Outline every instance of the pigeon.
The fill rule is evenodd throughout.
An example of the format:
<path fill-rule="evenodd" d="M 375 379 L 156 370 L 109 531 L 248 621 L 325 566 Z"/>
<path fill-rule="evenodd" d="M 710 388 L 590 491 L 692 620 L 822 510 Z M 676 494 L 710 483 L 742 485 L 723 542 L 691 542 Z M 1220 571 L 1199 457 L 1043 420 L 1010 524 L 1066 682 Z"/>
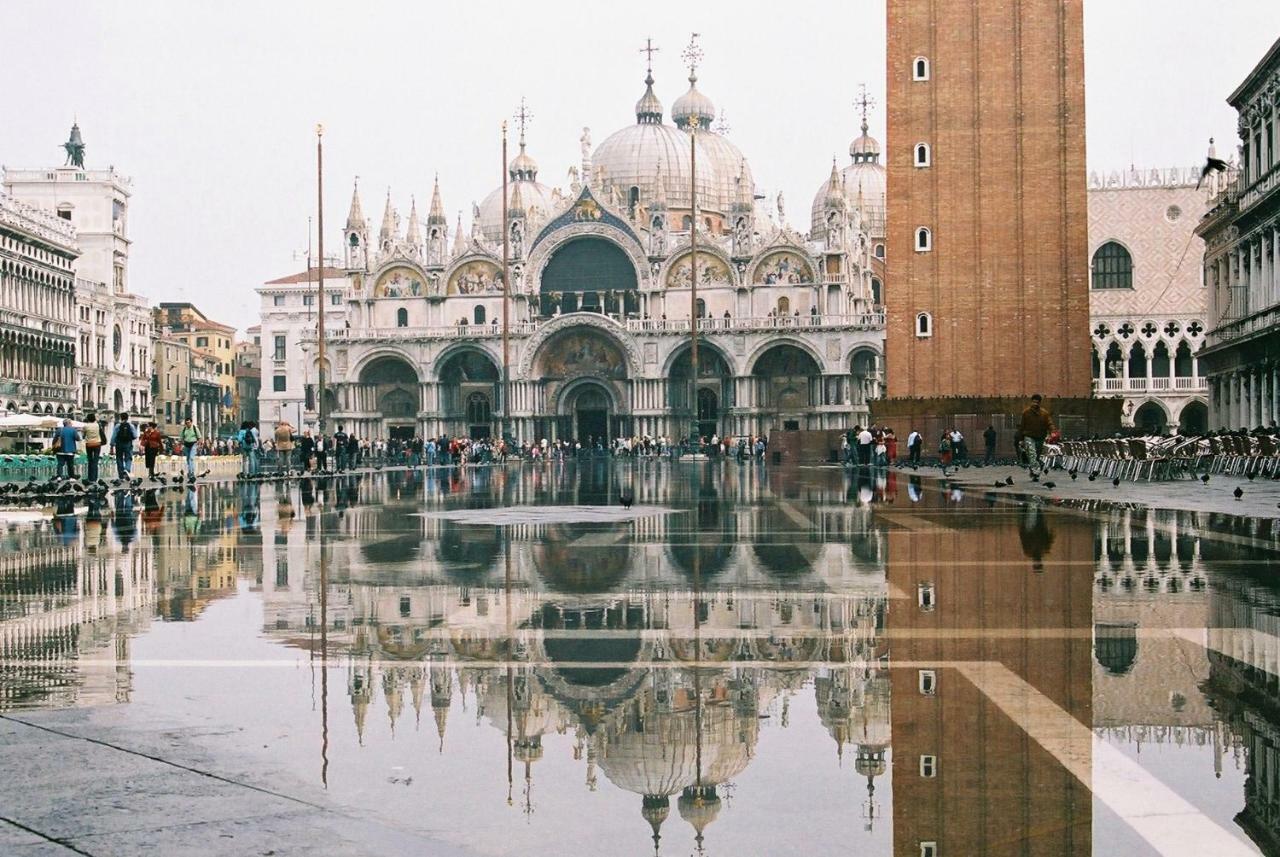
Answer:
<path fill-rule="evenodd" d="M 1250 481 L 1254 480 L 1256 474 L 1252 471 L 1246 473 L 1246 478 Z"/>
<path fill-rule="evenodd" d="M 1012 477 L 1007 477 L 1004 483 L 1008 486 L 1012 486 L 1014 483 L 1014 481 Z"/>
<path fill-rule="evenodd" d="M 1238 501 L 1243 497 L 1244 493 L 1243 489 L 1240 487 L 1236 487 L 1233 492 L 1234 498 Z"/>
<path fill-rule="evenodd" d="M 1068 471 L 1068 474 L 1073 481 L 1077 479 L 1078 474 L 1078 470 L 1074 467 Z"/>
<path fill-rule="evenodd" d="M 1093 471 L 1087 477 L 1089 482 L 1095 481 L 1100 474 L 1100 471 Z"/>
<path fill-rule="evenodd" d="M 1117 487 L 1121 484 L 1121 480 L 1119 477 L 1115 477 L 1112 481 L 1113 487 Z"/>
<path fill-rule="evenodd" d="M 1030 478 L 1032 482 L 1039 482 L 1039 478 L 1038 474 L 1032 473 L 1031 472 L 1030 477 Z"/>
<path fill-rule="evenodd" d="M 619 499 L 622 506 L 626 509 L 630 509 L 634 501 L 634 495 L 629 491 L 624 491 L 619 493 Z"/>
<path fill-rule="evenodd" d="M 997 488 L 1001 488 L 1005 487 L 1005 483 L 1002 481 L 996 480 L 993 487 Z"/>
<path fill-rule="evenodd" d="M 1204 180 L 1212 173 L 1224 173 L 1228 168 L 1228 162 L 1213 156 L 1208 156 L 1205 163 L 1196 186 L 1197 190 L 1200 188 Z M 1212 147 L 1214 142 L 1213 138 L 1210 138 L 1210 146 Z"/>
<path fill-rule="evenodd" d="M 1047 481 L 1043 484 L 1046 489 L 1052 489 L 1056 488 L 1056 483 L 1051 481 Z"/>
<path fill-rule="evenodd" d="M 1208 484 L 1210 480 L 1209 474 L 1205 474 L 1200 477 L 1200 481 L 1204 484 Z"/>
<path fill-rule="evenodd" d="M 202 471 L 199 475 L 200 479 L 208 475 L 211 471 L 210 469 L 206 468 L 206 469 Z"/>

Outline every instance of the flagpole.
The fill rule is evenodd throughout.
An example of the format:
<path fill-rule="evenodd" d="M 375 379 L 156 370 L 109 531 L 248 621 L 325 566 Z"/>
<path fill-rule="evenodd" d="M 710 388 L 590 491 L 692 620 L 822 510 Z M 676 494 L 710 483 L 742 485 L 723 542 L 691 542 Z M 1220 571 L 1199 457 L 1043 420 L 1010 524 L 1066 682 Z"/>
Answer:
<path fill-rule="evenodd" d="M 503 360 L 501 417 L 500 437 L 505 442 L 509 424 L 509 309 L 510 297 L 509 274 L 509 227 L 507 149 L 507 124 L 505 119 L 502 124 L 502 187 L 503 213 L 502 268 L 503 290 L 502 317 L 502 338 Z"/>
<path fill-rule="evenodd" d="M 323 194 L 322 147 L 323 125 L 316 124 L 317 152 L 317 242 L 318 248 L 317 293 L 318 313 L 317 318 L 318 384 L 317 425 L 319 433 L 323 435 L 325 428 L 326 370 L 325 297 L 323 284 L 325 265 L 323 238 Z"/>

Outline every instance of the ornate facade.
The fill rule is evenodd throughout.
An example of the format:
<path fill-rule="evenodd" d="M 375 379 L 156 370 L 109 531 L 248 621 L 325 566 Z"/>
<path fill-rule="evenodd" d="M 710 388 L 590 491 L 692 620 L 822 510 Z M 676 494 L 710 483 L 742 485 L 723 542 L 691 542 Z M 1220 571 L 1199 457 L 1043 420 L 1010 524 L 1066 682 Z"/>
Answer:
<path fill-rule="evenodd" d="M 53 213 L 75 227 L 81 255 L 75 262 L 75 322 L 77 329 L 76 403 L 81 410 L 127 410 L 142 413 L 151 413 L 152 337 L 150 312 L 146 299 L 129 291 L 128 262 L 131 242 L 128 236 L 128 210 L 132 181 L 112 168 L 87 170 L 83 165 L 84 145 L 78 125 L 73 125 L 68 143 L 64 144 L 69 156 L 66 166 L 48 169 L 4 170 L 4 183 L 9 192 L 22 201 Z"/>
<path fill-rule="evenodd" d="M 770 211 L 758 193 L 745 157 L 724 134 L 711 128 L 714 108 L 691 73 L 689 90 L 674 105 L 668 126 L 650 73 L 634 121 L 592 148 L 588 129 L 582 135 L 582 164 L 571 169 L 568 188 L 543 186 L 521 129 L 519 152 L 511 162 L 507 210 L 510 286 L 509 402 L 503 403 L 502 191 L 496 190 L 474 209 L 469 233 L 458 218 L 452 237 L 437 184 L 424 222 L 413 204 L 404 227 L 388 193 L 379 232 L 373 234 L 354 193 L 345 231 L 345 326 L 332 332 L 328 344 L 333 401 L 331 426 L 341 423 L 362 437 L 441 434 L 491 437 L 504 429 L 520 439 L 611 438 L 630 434 L 736 436 L 789 428 L 843 428 L 867 419 L 867 400 L 880 394 L 883 321 L 874 224 L 883 211 L 883 178 L 878 145 L 864 132 L 851 149 L 862 180 L 854 190 L 834 163 L 813 210 L 815 229 L 804 235 L 789 227 L 781 193 Z M 696 269 L 699 346 L 696 384 L 690 377 L 691 280 Z M 698 194 L 697 256 L 691 252 L 691 186 Z"/>
<path fill-rule="evenodd" d="M 1212 321 L 1202 358 L 1209 378 L 1212 428 L 1239 428 L 1273 424 L 1280 416 L 1280 236 L 1280 169 L 1275 137 L 1280 128 L 1280 41 L 1276 42 L 1227 101 L 1239 112 L 1238 131 L 1242 143 L 1238 170 L 1231 169 L 1219 184 L 1197 231 L 1205 241 L 1205 277 L 1211 292 Z"/>
<path fill-rule="evenodd" d="M 79 253 L 74 226 L 51 213 L 24 203 L 0 191 L 0 376 L 0 402 L 6 410 L 55 414 L 70 413 L 74 406 L 75 332 L 75 277 L 73 266 Z"/>
<path fill-rule="evenodd" d="M 1207 382 L 1200 372 L 1196 353 L 1203 344 L 1207 326 L 1208 298 L 1202 277 L 1203 242 L 1194 232 L 1205 208 L 1207 191 L 1196 189 L 1200 168 L 1176 168 L 1089 174 L 1090 317 L 1093 342 L 1093 383 L 1095 396 L 1124 398 L 1123 422 L 1157 434 L 1175 426 L 1184 432 L 1201 433 L 1207 428 Z"/>

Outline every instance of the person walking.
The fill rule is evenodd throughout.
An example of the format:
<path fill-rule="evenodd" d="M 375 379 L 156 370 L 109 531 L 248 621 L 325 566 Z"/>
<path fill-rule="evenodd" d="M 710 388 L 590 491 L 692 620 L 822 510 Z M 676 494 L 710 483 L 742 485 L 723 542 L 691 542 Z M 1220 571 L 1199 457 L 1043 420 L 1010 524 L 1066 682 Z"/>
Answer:
<path fill-rule="evenodd" d="M 144 455 L 144 460 L 149 479 L 154 481 L 157 477 L 156 470 L 156 462 L 164 442 L 164 436 L 155 422 L 146 423 L 141 439 L 141 444 Z"/>
<path fill-rule="evenodd" d="M 360 460 L 360 443 L 354 432 L 348 436 L 347 445 L 347 465 L 349 470 L 354 470 L 359 466 Z M 415 438 L 414 444 L 415 452 L 415 467 L 421 459 L 421 454 L 422 442 L 420 438 Z"/>
<path fill-rule="evenodd" d="M 947 469 L 952 462 L 953 454 L 952 442 L 950 433 L 944 432 L 941 437 L 939 443 L 939 456 L 941 464 L 943 477 L 947 476 Z"/>
<path fill-rule="evenodd" d="M 1019 429 L 1023 440 L 1029 471 L 1033 475 L 1037 475 L 1042 469 L 1041 457 L 1046 439 L 1055 429 L 1051 415 L 1042 405 L 1043 400 L 1041 394 L 1034 394 L 1031 398 L 1031 404 L 1022 412 Z"/>
<path fill-rule="evenodd" d="M 54 431 L 53 446 L 56 456 L 58 477 L 64 475 L 69 479 L 75 479 L 75 469 L 74 464 L 77 451 L 77 443 L 81 437 L 81 433 L 73 426 L 71 418 L 65 418 L 62 425 Z"/>
<path fill-rule="evenodd" d="M 277 465 L 281 474 L 287 474 L 290 469 L 294 447 L 293 428 L 287 420 L 281 420 L 277 424 L 273 434 L 275 448 L 277 455 Z"/>
<path fill-rule="evenodd" d="M 918 468 L 920 463 L 923 443 L 923 439 L 921 434 L 917 430 L 913 429 L 908 435 L 907 440 L 907 444 L 909 463 L 913 468 Z"/>
<path fill-rule="evenodd" d="M 139 434 L 130 421 L 126 412 L 119 412 L 116 417 L 111 439 L 111 446 L 116 459 L 117 480 L 126 480 L 131 476 L 133 445 Z"/>
<path fill-rule="evenodd" d="M 197 446 L 201 438 L 200 430 L 195 426 L 190 417 L 184 420 L 183 426 L 179 432 L 179 440 L 182 446 L 186 463 L 187 481 L 194 482 L 196 478 L 195 465 Z"/>
<path fill-rule="evenodd" d="M 102 424 L 98 422 L 95 412 L 86 413 L 83 431 L 87 462 L 87 482 L 96 483 L 100 477 L 100 456 L 105 432 Z"/>
<path fill-rule="evenodd" d="M 858 458 L 860 466 L 869 466 L 871 463 L 873 436 L 869 428 L 862 428 L 858 435 Z"/>
<path fill-rule="evenodd" d="M 316 465 L 317 471 L 322 473 L 327 471 L 327 461 L 329 450 L 329 442 L 326 438 L 323 433 L 319 432 L 314 436 L 314 449 L 316 460 Z"/>
<path fill-rule="evenodd" d="M 983 433 L 983 437 L 985 450 L 984 459 L 984 465 L 990 465 L 994 463 L 998 435 L 993 425 L 989 425 Z"/>
<path fill-rule="evenodd" d="M 895 433 L 892 428 L 886 428 L 884 436 L 884 441 L 886 446 L 887 460 L 890 465 L 896 464 L 898 459 L 898 442 Z"/>
<path fill-rule="evenodd" d="M 335 467 L 337 472 L 343 472 L 347 467 L 347 446 L 348 436 L 343 425 L 339 425 L 332 439 L 335 456 Z"/>

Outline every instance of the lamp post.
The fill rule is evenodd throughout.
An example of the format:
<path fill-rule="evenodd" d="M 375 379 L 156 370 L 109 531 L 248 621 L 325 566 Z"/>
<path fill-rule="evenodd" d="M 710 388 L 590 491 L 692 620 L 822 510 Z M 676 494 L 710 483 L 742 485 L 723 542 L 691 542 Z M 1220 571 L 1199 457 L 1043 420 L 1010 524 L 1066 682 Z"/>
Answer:
<path fill-rule="evenodd" d="M 504 119 L 501 128 L 502 187 L 503 230 L 502 249 L 502 283 L 503 287 L 502 310 L 502 347 L 503 357 L 501 403 L 500 439 L 505 444 L 509 422 L 509 308 L 510 298 L 509 275 L 509 232 L 507 146 L 507 124 Z"/>

